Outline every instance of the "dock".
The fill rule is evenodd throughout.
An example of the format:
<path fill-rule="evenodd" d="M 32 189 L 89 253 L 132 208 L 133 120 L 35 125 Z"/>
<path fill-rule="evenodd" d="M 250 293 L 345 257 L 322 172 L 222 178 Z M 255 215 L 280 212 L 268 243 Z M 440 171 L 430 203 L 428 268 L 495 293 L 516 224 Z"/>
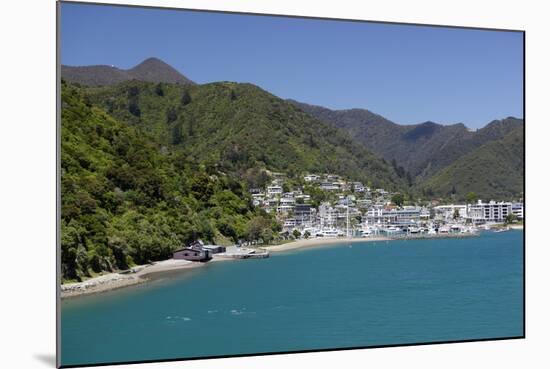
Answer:
<path fill-rule="evenodd" d="M 262 249 L 249 248 L 245 247 L 229 246 L 231 247 L 227 247 L 226 252 L 216 254 L 216 257 L 224 258 L 243 259 L 248 259 L 269 258 L 269 251 Z"/>

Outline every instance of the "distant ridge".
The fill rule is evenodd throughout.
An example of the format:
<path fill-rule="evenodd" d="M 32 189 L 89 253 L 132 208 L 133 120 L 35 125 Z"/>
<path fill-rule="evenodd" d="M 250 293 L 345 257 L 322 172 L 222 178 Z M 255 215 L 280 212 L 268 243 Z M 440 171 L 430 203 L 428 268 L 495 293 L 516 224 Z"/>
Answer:
<path fill-rule="evenodd" d="M 135 80 L 158 83 L 160 82 L 187 85 L 196 84 L 174 68 L 158 58 L 149 58 L 130 69 L 120 69 L 113 66 L 103 65 L 81 66 L 71 66 L 61 65 L 61 77 L 69 82 L 78 83 L 82 85 L 91 86 L 113 85 L 122 82 L 130 80 Z"/>
<path fill-rule="evenodd" d="M 291 103 L 322 121 L 344 130 L 371 151 L 389 161 L 394 160 L 415 178 L 417 183 L 429 178 L 464 155 L 489 142 L 500 139 L 519 127 L 523 127 L 523 120 L 512 117 L 500 120 L 494 120 L 484 127 L 474 131 L 469 129 L 463 124 L 442 125 L 430 121 L 412 125 L 403 125 L 395 123 L 381 116 L 364 109 L 333 110 L 322 107 L 289 100 Z"/>

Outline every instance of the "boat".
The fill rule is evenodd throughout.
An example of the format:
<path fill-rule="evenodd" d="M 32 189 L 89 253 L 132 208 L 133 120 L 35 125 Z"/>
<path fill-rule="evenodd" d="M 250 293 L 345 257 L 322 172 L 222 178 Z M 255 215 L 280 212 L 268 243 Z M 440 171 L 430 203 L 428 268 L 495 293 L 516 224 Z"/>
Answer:
<path fill-rule="evenodd" d="M 408 228 L 408 232 L 411 234 L 417 234 L 421 232 L 421 229 L 417 227 L 412 226 Z"/>
<path fill-rule="evenodd" d="M 340 232 L 338 230 L 334 229 L 325 229 L 316 233 L 316 236 L 320 237 L 324 237 L 331 238 L 340 236 Z"/>
<path fill-rule="evenodd" d="M 494 230 L 494 233 L 498 233 L 505 232 L 510 230 L 510 227 L 504 227 L 506 228 L 501 228 Z"/>

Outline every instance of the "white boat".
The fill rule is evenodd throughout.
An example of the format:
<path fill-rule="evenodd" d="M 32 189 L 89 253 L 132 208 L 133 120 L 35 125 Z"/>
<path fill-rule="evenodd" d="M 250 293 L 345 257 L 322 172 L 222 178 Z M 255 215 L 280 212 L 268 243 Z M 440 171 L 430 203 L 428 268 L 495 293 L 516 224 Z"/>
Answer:
<path fill-rule="evenodd" d="M 337 237 L 342 233 L 335 229 L 325 229 L 316 233 L 316 236 L 320 237 L 324 237 L 328 238 Z M 343 233 L 342 234 L 343 236 Z"/>
<path fill-rule="evenodd" d="M 421 229 L 417 227 L 409 227 L 408 230 L 409 233 L 412 234 L 417 234 L 421 232 Z"/>
<path fill-rule="evenodd" d="M 444 227 L 440 227 L 438 231 L 441 234 L 445 234 L 450 232 L 450 228 L 446 226 L 442 226 Z"/>

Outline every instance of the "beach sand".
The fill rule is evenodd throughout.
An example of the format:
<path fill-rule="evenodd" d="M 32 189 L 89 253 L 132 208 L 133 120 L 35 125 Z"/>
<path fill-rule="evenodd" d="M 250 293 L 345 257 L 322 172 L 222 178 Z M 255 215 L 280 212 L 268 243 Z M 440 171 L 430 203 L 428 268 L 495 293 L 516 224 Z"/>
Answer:
<path fill-rule="evenodd" d="M 111 273 L 88 279 L 82 282 L 61 285 L 61 299 L 98 293 L 139 284 L 146 282 L 155 274 L 171 271 L 184 270 L 201 267 L 213 262 L 227 261 L 235 259 L 214 255 L 211 261 L 207 263 L 170 259 L 146 265 L 137 266 L 131 269 L 131 272 L 121 273 Z M 267 246 L 259 248 L 271 252 L 280 252 L 292 250 L 334 244 L 364 242 L 385 241 L 390 239 L 383 237 L 372 237 L 370 238 L 319 238 L 305 239 L 294 241 L 280 245 Z"/>
<path fill-rule="evenodd" d="M 509 225 L 510 229 L 518 230 L 522 230 L 524 229 L 524 225 L 522 224 L 513 224 Z"/>
<path fill-rule="evenodd" d="M 279 245 L 267 246 L 261 248 L 271 252 L 279 252 L 297 249 L 314 247 L 319 246 L 334 244 L 359 243 L 365 242 L 386 241 L 390 238 L 377 236 L 378 237 L 358 238 L 319 238 L 303 239 Z"/>

